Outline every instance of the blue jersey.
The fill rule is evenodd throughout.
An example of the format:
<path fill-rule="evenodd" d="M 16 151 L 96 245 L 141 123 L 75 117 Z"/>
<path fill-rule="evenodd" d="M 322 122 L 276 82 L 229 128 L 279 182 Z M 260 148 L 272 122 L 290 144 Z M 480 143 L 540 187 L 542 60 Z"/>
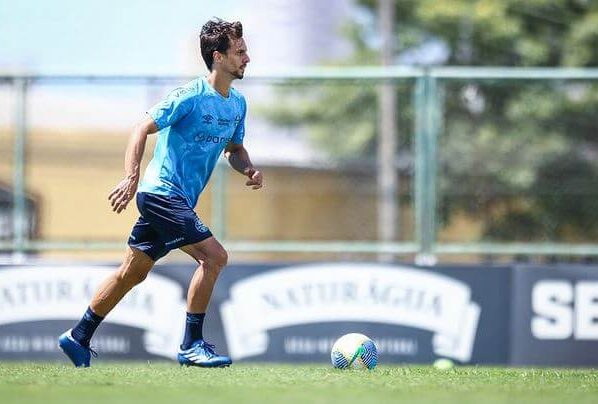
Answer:
<path fill-rule="evenodd" d="M 244 124 L 246 112 L 246 103 L 244 97 L 232 87 L 227 98 L 222 96 L 207 82 L 206 78 L 198 78 L 173 91 L 162 101 L 149 110 L 148 114 L 154 119 L 159 131 L 153 157 L 148 166 L 138 191 L 162 195 L 177 195 L 183 197 L 192 209 L 196 205 L 199 195 L 205 187 L 219 157 L 228 143 L 242 144 L 244 135 Z"/>

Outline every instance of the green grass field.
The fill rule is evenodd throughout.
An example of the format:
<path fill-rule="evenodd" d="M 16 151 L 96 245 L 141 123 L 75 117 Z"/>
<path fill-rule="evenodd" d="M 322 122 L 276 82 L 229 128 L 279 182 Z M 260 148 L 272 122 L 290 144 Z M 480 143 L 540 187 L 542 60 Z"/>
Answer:
<path fill-rule="evenodd" d="M 339 371 L 323 365 L 307 366 L 238 364 L 225 369 L 182 368 L 169 363 L 102 364 L 89 369 L 76 369 L 58 364 L 0 363 L 0 403 L 90 403 L 94 402 L 112 404 L 137 402 L 150 403 L 262 403 L 266 402 L 303 403 L 326 403 L 348 402 L 371 403 L 396 402 L 412 403 L 443 402 L 468 403 L 565 403 L 598 403 L 598 370 L 546 369 L 521 369 L 465 367 L 442 371 L 429 367 L 380 367 L 372 371 Z"/>

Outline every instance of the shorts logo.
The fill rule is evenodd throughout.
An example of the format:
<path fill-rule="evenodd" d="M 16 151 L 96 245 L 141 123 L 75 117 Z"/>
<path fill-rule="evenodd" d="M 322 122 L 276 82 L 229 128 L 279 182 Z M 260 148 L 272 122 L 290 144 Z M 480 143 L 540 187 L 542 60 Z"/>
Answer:
<path fill-rule="evenodd" d="M 195 225 L 195 227 L 199 232 L 204 233 L 208 231 L 208 228 L 198 219 L 200 218 L 196 218 Z"/>
<path fill-rule="evenodd" d="M 176 238 L 167 242 L 165 242 L 165 245 L 168 246 L 172 245 L 176 243 L 184 240 L 184 237 L 178 237 L 180 238 Z"/>

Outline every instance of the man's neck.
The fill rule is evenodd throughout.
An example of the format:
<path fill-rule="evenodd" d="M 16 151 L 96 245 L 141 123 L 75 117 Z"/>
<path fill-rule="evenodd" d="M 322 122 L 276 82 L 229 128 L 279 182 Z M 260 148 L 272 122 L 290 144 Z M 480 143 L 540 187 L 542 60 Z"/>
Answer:
<path fill-rule="evenodd" d="M 207 75 L 207 80 L 214 89 L 224 97 L 228 97 L 231 84 L 232 80 L 231 76 L 221 72 L 214 70 Z"/>

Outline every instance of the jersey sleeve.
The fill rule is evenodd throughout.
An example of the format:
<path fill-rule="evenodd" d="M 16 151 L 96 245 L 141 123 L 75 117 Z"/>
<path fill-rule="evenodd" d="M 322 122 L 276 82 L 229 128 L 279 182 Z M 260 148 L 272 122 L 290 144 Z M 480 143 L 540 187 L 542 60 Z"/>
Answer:
<path fill-rule="evenodd" d="M 245 134 L 245 122 L 247 107 L 246 102 L 244 96 L 241 99 L 241 114 L 238 120 L 235 131 L 231 139 L 231 143 L 238 144 L 242 144 Z"/>
<path fill-rule="evenodd" d="M 175 124 L 189 114 L 193 109 L 194 104 L 193 97 L 193 91 L 189 88 L 177 88 L 171 92 L 168 96 L 150 109 L 147 113 L 155 122 L 159 130 L 171 126 Z"/>

